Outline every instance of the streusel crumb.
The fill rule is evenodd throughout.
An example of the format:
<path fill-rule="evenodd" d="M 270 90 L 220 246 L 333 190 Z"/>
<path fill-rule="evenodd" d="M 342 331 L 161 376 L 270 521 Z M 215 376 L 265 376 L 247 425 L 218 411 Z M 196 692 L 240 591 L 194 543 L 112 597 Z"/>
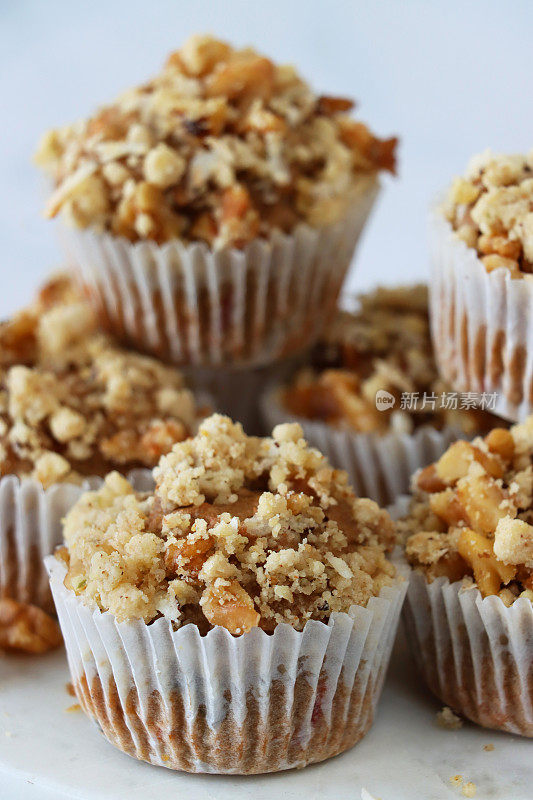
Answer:
<path fill-rule="evenodd" d="M 139 87 L 129 90 L 87 120 L 46 133 L 36 155 L 36 162 L 50 173 L 56 187 L 45 208 L 49 218 L 61 212 L 72 225 L 106 230 L 134 241 L 148 239 L 161 243 L 176 238 L 188 241 L 204 241 L 215 247 L 230 245 L 241 247 L 258 236 L 267 237 L 274 230 L 291 231 L 301 220 L 318 227 L 342 218 L 355 193 L 370 185 L 381 168 L 394 171 L 396 139 L 381 140 L 347 114 L 354 104 L 343 98 L 316 95 L 291 66 L 280 66 L 249 48 L 238 50 L 209 36 L 192 36 L 179 51 L 172 53 L 160 73 Z"/>
<path fill-rule="evenodd" d="M 429 326 L 427 287 L 423 285 L 383 288 L 359 298 L 359 309 L 351 313 L 341 311 L 311 356 L 311 366 L 300 370 L 289 385 L 282 391 L 281 400 L 287 410 L 298 417 L 321 420 L 330 424 L 363 433 L 411 432 L 421 425 L 429 424 L 438 429 L 448 425 L 471 436 L 490 429 L 499 421 L 490 413 L 473 408 L 462 408 L 459 395 L 450 391 L 439 377 L 433 354 Z M 392 395 L 394 402 L 386 409 L 376 408 L 376 395 L 383 390 Z"/>
<path fill-rule="evenodd" d="M 513 278 L 519 278 L 533 270 L 533 151 L 527 155 L 497 155 L 488 150 L 472 159 L 464 177 L 457 177 L 453 183 L 444 207 L 445 214 L 458 236 L 469 246 L 476 249 L 488 272 L 502 268 L 508 270 Z"/>
<path fill-rule="evenodd" d="M 136 466 L 154 467 L 162 453 L 168 452 L 174 443 L 195 433 L 199 416 L 193 395 L 185 388 L 181 373 L 153 359 L 122 349 L 97 330 L 96 321 L 88 303 L 80 296 L 67 278 L 59 277 L 45 286 L 34 304 L 0 326 L 0 476 L 11 474 L 36 477 L 45 487 L 59 481 L 78 481 L 82 475 L 103 475 L 114 467 L 124 472 Z"/>
<path fill-rule="evenodd" d="M 245 436 L 241 425 L 217 414 L 203 421 L 196 436 L 175 445 L 154 470 L 156 485 L 153 494 L 137 494 L 126 479 L 112 472 L 101 489 L 84 495 L 66 517 L 64 531 L 66 549 L 59 554 L 70 563 L 65 584 L 90 604 L 112 612 L 120 620 L 143 618 L 147 623 L 162 614 L 177 626 L 195 622 L 203 632 L 219 624 L 236 636 L 258 626 L 269 632 L 284 621 L 300 631 L 310 619 L 327 620 L 332 612 L 347 611 L 353 605 L 364 605 L 394 580 L 395 570 L 385 553 L 395 544 L 395 529 L 390 516 L 372 501 L 355 497 L 344 472 L 332 469 L 325 457 L 307 445 L 297 424 L 277 425 L 270 439 Z"/>
<path fill-rule="evenodd" d="M 438 461 L 415 474 L 413 481 L 413 498 L 409 516 L 398 524 L 406 538 L 406 553 L 410 562 L 425 573 L 429 580 L 443 575 L 453 581 L 464 580 L 466 586 L 477 586 L 483 595 L 498 595 L 507 607 L 520 597 L 533 601 L 533 415 L 524 422 L 509 429 L 495 428 L 484 438 L 477 437 L 472 443 L 458 441 L 451 445 Z"/>
<path fill-rule="evenodd" d="M 450 730 L 456 730 L 462 727 L 463 723 L 462 719 L 453 712 L 448 706 L 444 706 L 442 710 L 437 713 L 436 718 L 437 725 L 442 728 Z"/>

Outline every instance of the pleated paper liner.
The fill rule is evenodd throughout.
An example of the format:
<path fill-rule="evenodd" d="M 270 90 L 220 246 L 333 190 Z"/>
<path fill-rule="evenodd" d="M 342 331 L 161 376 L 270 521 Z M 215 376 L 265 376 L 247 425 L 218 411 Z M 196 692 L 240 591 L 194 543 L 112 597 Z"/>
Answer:
<path fill-rule="evenodd" d="M 475 250 L 455 236 L 451 226 L 436 207 L 430 217 L 431 271 L 430 290 L 430 316 L 435 353 L 441 376 L 457 390 L 497 395 L 493 412 L 511 421 L 523 420 L 533 409 L 533 276 L 526 275 L 521 279 L 512 280 L 508 270 L 501 269 L 488 273 Z"/>
<path fill-rule="evenodd" d="M 407 586 L 406 579 L 383 589 L 379 597 L 371 598 L 366 608 L 353 606 L 348 613 L 333 614 L 329 624 L 310 620 L 301 633 L 282 623 L 271 636 L 258 629 L 234 638 L 224 628 L 215 628 L 202 638 L 196 626 L 188 625 L 175 631 L 164 617 L 147 626 L 142 620 L 118 624 L 112 614 L 91 609 L 63 585 L 66 567 L 53 556 L 45 559 L 68 656 L 72 680 L 82 707 L 112 744 L 132 756 L 166 768 L 196 772 L 247 774 L 271 772 L 308 765 L 341 753 L 359 741 L 371 726 L 383 684 Z"/>
<path fill-rule="evenodd" d="M 184 244 L 176 240 L 162 245 L 147 241 L 135 243 L 109 234 L 60 226 L 60 237 L 70 263 L 76 267 L 82 282 L 100 313 L 106 327 L 123 341 L 138 349 L 179 365 L 211 367 L 215 366 L 258 367 L 292 355 L 311 345 L 334 313 L 338 296 L 360 235 L 378 193 L 379 185 L 375 176 L 361 178 L 346 216 L 335 224 L 316 229 L 301 223 L 290 236 L 276 232 L 269 241 L 257 239 L 242 249 L 228 248 L 214 251 L 202 243 Z"/>
<path fill-rule="evenodd" d="M 498 596 L 483 597 L 477 588 L 464 588 L 461 580 L 450 584 L 448 578 L 439 578 L 428 584 L 422 572 L 412 571 L 403 614 L 407 637 L 416 662 L 428 686 L 436 697 L 455 712 L 482 726 L 533 738 L 533 606 L 529 600 L 520 597 L 508 608 Z M 402 498 L 390 511 L 397 519 L 408 511 L 408 498 Z"/>
<path fill-rule="evenodd" d="M 294 416 L 284 408 L 280 399 L 280 386 L 271 386 L 260 400 L 265 426 L 270 430 L 280 422 L 295 421 L 302 426 L 306 440 L 328 457 L 333 466 L 347 471 L 350 483 L 354 488 L 357 495 L 371 498 L 381 505 L 387 505 L 409 490 L 410 477 L 418 469 L 436 461 L 445 451 L 451 443 L 465 436 L 455 428 L 446 427 L 439 431 L 429 425 L 421 426 L 412 434 L 391 432 L 384 435 L 356 432 L 344 429 L 338 429 L 326 423 Z"/>
<path fill-rule="evenodd" d="M 43 561 L 62 541 L 61 521 L 83 492 L 98 485 L 102 479 L 91 476 L 80 485 L 58 483 L 46 489 L 37 481 L 32 479 L 20 479 L 13 474 L 0 478 L 0 597 L 8 597 L 18 601 L 35 605 L 50 613 L 55 612 L 48 577 Z M 144 485 L 147 489 L 152 480 L 150 471 L 134 470 L 129 475 L 139 486 Z"/>

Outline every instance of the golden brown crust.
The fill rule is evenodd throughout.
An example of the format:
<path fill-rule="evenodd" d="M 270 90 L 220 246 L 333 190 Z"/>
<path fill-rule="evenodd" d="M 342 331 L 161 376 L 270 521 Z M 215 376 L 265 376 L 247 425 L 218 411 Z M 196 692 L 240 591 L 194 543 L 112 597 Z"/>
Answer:
<path fill-rule="evenodd" d="M 241 426 L 217 414 L 202 422 L 196 437 L 175 445 L 154 470 L 156 485 L 154 494 L 140 495 L 117 473 L 110 474 L 101 490 L 84 495 L 66 517 L 64 533 L 70 556 L 70 567 L 65 584 L 89 603 L 113 612 L 119 619 L 143 618 L 147 623 L 162 613 L 178 626 L 193 621 L 203 631 L 220 624 L 237 636 L 258 625 L 269 632 L 283 621 L 301 631 L 309 619 L 327 620 L 332 612 L 348 610 L 351 605 L 364 605 L 394 579 L 394 568 L 384 555 L 395 542 L 395 530 L 389 515 L 370 500 L 357 499 L 347 484 L 346 474 L 331 468 L 324 456 L 307 446 L 299 425 L 277 425 L 271 438 L 246 437 Z"/>
<path fill-rule="evenodd" d="M 186 389 L 180 372 L 153 359 L 126 351 L 98 332 L 95 318 L 88 304 L 65 277 L 58 277 L 45 286 L 34 304 L 0 326 L 0 475 L 34 476 L 46 487 L 57 481 L 79 481 L 83 475 L 103 475 L 113 467 L 125 472 L 136 466 L 152 467 L 173 443 L 194 433 L 199 415 L 192 394 Z"/>
<path fill-rule="evenodd" d="M 391 287 L 383 287 L 359 298 L 360 308 L 354 313 L 340 312 L 311 356 L 311 366 L 300 370 L 282 393 L 282 402 L 289 412 L 299 417 L 319 420 L 362 433 L 410 432 L 427 423 L 439 429 L 449 425 L 470 435 L 489 430 L 498 419 L 486 411 L 462 407 L 456 392 L 455 399 L 439 376 L 433 354 L 429 326 L 427 288 L 423 285 Z M 395 404 L 381 411 L 376 406 L 376 394 L 384 390 L 394 396 Z M 413 396 L 414 402 L 402 403 L 402 396 Z M 452 397 L 451 401 L 443 400 L 443 395 Z"/>
<path fill-rule="evenodd" d="M 355 185 L 382 169 L 394 171 L 396 139 L 379 140 L 362 124 L 346 115 L 352 104 L 342 98 L 318 97 L 290 66 L 279 66 L 250 49 L 237 50 L 208 36 L 192 36 L 178 52 L 172 53 L 162 71 L 146 84 L 130 90 L 87 120 L 46 133 L 36 155 L 37 163 L 49 171 L 56 185 L 45 211 L 51 217 L 61 211 L 75 227 L 98 227 L 134 241 L 148 239 L 162 242 L 177 238 L 188 241 L 204 241 L 216 247 L 228 245 L 240 247 L 257 236 L 267 236 L 275 229 L 289 232 L 301 220 L 318 227 L 343 217 Z"/>

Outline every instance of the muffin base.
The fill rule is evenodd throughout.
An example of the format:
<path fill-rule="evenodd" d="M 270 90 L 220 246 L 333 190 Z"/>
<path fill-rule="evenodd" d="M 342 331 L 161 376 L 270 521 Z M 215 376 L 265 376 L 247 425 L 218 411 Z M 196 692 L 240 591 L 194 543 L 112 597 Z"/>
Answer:
<path fill-rule="evenodd" d="M 430 318 L 435 354 L 441 376 L 458 391 L 496 394 L 496 402 L 489 410 L 511 421 L 518 421 L 528 415 L 533 408 L 533 279 L 529 276 L 512 281 L 509 271 L 501 269 L 488 274 L 476 251 L 453 235 L 451 226 L 438 210 L 433 210 L 430 223 L 431 261 L 432 279 L 430 283 Z"/>
<path fill-rule="evenodd" d="M 192 772 L 254 774 L 300 767 L 334 756 L 355 744 L 370 727 L 382 687 L 408 582 L 400 580 L 369 601 L 367 608 L 353 606 L 349 614 L 333 614 L 328 625 L 313 620 L 299 633 L 287 625 L 279 625 L 271 636 L 256 628 L 244 636 L 233 638 L 225 629 L 216 628 L 202 638 L 195 626 L 188 625 L 175 632 L 163 618 L 148 626 L 141 622 L 117 623 L 111 614 L 92 611 L 62 585 L 66 568 L 52 557 L 47 562 L 74 685 L 83 708 L 99 725 L 105 737 L 124 752 L 156 765 Z"/>
<path fill-rule="evenodd" d="M 508 609 L 497 596 L 483 598 L 477 589 L 462 589 L 462 581 L 450 584 L 448 579 L 440 578 L 428 584 L 422 574 L 413 571 L 403 613 L 407 634 L 414 657 L 429 688 L 441 701 L 457 713 L 484 727 L 505 731 L 527 737 L 533 737 L 533 676 L 531 670 L 533 647 L 533 607 L 529 600 L 519 599 Z"/>

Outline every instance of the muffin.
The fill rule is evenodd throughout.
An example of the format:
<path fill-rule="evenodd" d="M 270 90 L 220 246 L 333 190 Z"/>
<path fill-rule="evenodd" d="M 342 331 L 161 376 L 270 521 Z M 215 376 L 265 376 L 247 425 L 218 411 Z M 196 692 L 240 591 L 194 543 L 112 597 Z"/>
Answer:
<path fill-rule="evenodd" d="M 249 437 L 228 418 L 216 414 L 201 423 L 197 436 L 175 445 L 154 470 L 155 490 L 145 493 L 114 471 L 99 490 L 83 495 L 65 518 L 65 546 L 47 560 L 52 589 L 67 649 L 73 684 L 85 712 L 96 720 L 106 738 L 126 753 L 154 764 L 187 771 L 242 774 L 276 771 L 323 760 L 353 746 L 370 728 L 386 670 L 407 583 L 386 555 L 395 543 L 395 528 L 389 515 L 370 500 L 356 498 L 343 473 L 331 468 L 324 456 L 307 445 L 297 424 L 278 425 L 270 438 Z"/>
<path fill-rule="evenodd" d="M 432 263 L 431 304 L 432 331 L 441 376 L 459 390 L 497 394 L 496 412 L 511 420 L 522 420 L 532 411 L 533 379 L 529 350 L 533 320 L 533 287 L 531 274 L 533 270 L 533 155 L 496 155 L 488 151 L 471 161 L 464 177 L 455 179 L 445 201 L 433 211 L 431 222 Z"/>
<path fill-rule="evenodd" d="M 339 311 L 333 323 L 312 352 L 305 367 L 297 371 L 286 385 L 272 387 L 261 400 L 266 423 L 272 425 L 290 418 L 301 423 L 308 440 L 324 452 L 335 466 L 345 468 L 357 493 L 386 504 L 409 489 L 409 476 L 418 468 L 432 462 L 458 437 L 470 438 L 494 426 L 496 418 L 487 411 L 476 407 L 473 400 L 451 391 L 438 375 L 430 339 L 428 313 L 428 292 L 423 284 L 379 289 L 351 301 L 352 311 Z"/>
<path fill-rule="evenodd" d="M 317 95 L 291 66 L 280 66 L 249 48 L 239 50 L 208 36 L 196 36 L 170 55 L 161 72 L 143 85 L 129 90 L 87 120 L 46 133 L 35 158 L 50 176 L 54 187 L 44 211 L 49 218 L 60 214 L 67 225 L 61 227 L 69 258 L 74 262 L 108 328 L 129 344 L 179 364 L 259 366 L 301 350 L 311 343 L 331 316 L 358 238 L 378 192 L 378 172 L 394 171 L 396 139 L 379 140 L 365 126 L 348 115 L 353 103 L 348 99 Z"/>
<path fill-rule="evenodd" d="M 0 597 L 37 605 L 48 612 L 54 609 L 42 558 L 53 551 L 61 537 L 60 519 L 81 492 L 80 485 L 104 477 L 111 468 L 126 473 L 135 468 L 153 467 L 174 443 L 194 434 L 201 414 L 190 391 L 184 387 L 182 376 L 175 368 L 165 366 L 156 360 L 124 350 L 98 331 L 91 308 L 65 276 L 56 278 L 44 287 L 34 304 L 0 325 Z"/>
<path fill-rule="evenodd" d="M 533 417 L 509 429 L 495 428 L 484 438 L 478 437 L 471 443 L 459 441 L 451 445 L 436 463 L 427 467 L 414 476 L 412 501 L 408 514 L 399 526 L 406 537 L 406 553 L 414 571 L 408 593 L 405 615 L 410 642 L 424 677 L 433 693 L 454 711 L 485 727 L 494 728 L 529 737 L 533 736 L 533 684 L 530 676 L 533 645 Z"/>

